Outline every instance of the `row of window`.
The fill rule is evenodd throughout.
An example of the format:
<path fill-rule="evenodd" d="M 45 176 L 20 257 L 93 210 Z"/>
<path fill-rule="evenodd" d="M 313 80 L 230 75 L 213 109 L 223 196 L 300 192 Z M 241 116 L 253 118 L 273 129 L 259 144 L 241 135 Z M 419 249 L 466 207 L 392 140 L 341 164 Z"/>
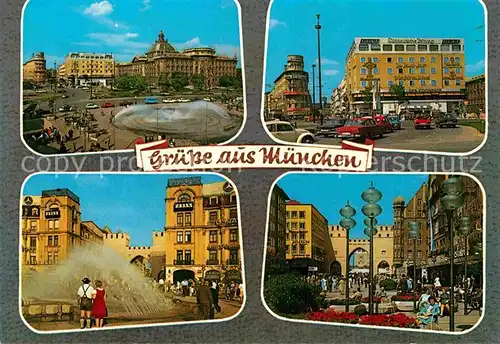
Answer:
<path fill-rule="evenodd" d="M 418 51 L 422 52 L 433 51 L 439 51 L 439 45 L 435 44 L 429 44 L 431 45 L 423 44 L 387 44 L 383 44 L 382 46 L 378 43 L 367 44 L 365 43 L 360 43 L 358 47 L 360 51 L 402 51 Z M 450 51 L 455 51 L 457 52 L 462 51 L 462 46 L 459 44 L 441 44 L 441 51 L 449 52 Z"/>
<path fill-rule="evenodd" d="M 177 250 L 176 254 L 176 258 L 177 264 L 192 265 L 194 264 L 193 260 L 192 251 L 190 250 Z M 229 261 L 235 263 L 239 261 L 238 253 L 238 249 L 230 249 L 229 252 Z M 209 255 L 208 260 L 211 262 L 218 262 L 218 250 L 209 250 Z"/>
<path fill-rule="evenodd" d="M 305 233 L 301 232 L 303 233 L 290 233 L 286 233 L 286 240 L 290 240 L 290 234 L 291 234 L 291 239 L 293 240 L 297 240 L 297 235 L 300 241 L 301 240 L 305 240 L 306 238 Z"/>
<path fill-rule="evenodd" d="M 417 68 L 411 67 L 409 67 L 408 70 L 410 74 L 415 74 Z M 367 75 L 368 73 L 368 69 L 363 67 L 360 71 L 362 75 Z M 427 69 L 425 67 L 422 67 L 418 68 L 421 74 L 425 74 Z M 461 73 L 462 68 L 461 70 L 461 68 L 459 67 L 453 68 L 451 70 L 452 71 L 454 70 L 455 73 Z M 400 67 L 401 68 L 397 68 L 398 74 L 404 74 L 404 68 Z M 449 74 L 451 69 L 447 67 L 444 68 L 443 69 L 443 73 L 447 74 L 448 72 Z M 379 74 L 379 69 L 377 68 L 373 68 L 372 70 L 372 74 Z M 387 74 L 393 75 L 393 68 L 387 68 Z M 436 68 L 430 68 L 430 73 L 432 74 L 436 74 Z"/>
<path fill-rule="evenodd" d="M 177 243 L 192 243 L 192 232 L 190 231 L 178 231 L 177 234 Z M 238 242 L 238 230 L 236 229 L 231 229 L 229 233 L 229 238 L 230 242 Z M 212 243 L 217 243 L 218 241 L 218 231 L 210 231 L 209 234 L 209 242 Z"/>
<path fill-rule="evenodd" d="M 393 57 L 387 57 L 386 60 L 388 63 L 392 63 L 396 60 L 397 60 L 398 63 L 404 63 L 406 58 L 402 57 L 397 57 L 397 59 Z M 450 62 L 455 63 L 460 63 L 461 60 L 460 57 L 445 57 L 444 60 L 445 64 Z M 422 63 L 426 63 L 427 61 L 427 57 L 419 57 L 419 62 Z M 410 63 L 414 63 L 416 62 L 415 57 L 408 57 L 408 62 Z M 379 62 L 379 58 L 377 57 L 372 57 L 371 60 L 374 64 Z M 436 57 L 432 56 L 429 60 L 431 64 L 432 63 L 436 63 Z M 361 63 L 366 63 L 368 58 L 366 57 L 361 57 L 360 59 Z"/>
<path fill-rule="evenodd" d="M 297 246 L 299 246 L 299 253 L 301 254 L 305 254 L 305 245 L 301 244 L 299 245 L 293 244 L 295 245 L 291 245 L 291 251 L 290 250 L 290 245 L 286 245 L 285 247 L 285 251 L 287 254 L 291 252 L 293 255 L 297 253 Z"/>
<path fill-rule="evenodd" d="M 413 80 L 405 81 L 401 80 L 397 83 L 402 86 L 408 85 L 411 86 L 416 86 L 418 81 L 419 86 L 437 86 L 437 81 L 435 80 L 421 80 L 417 81 Z M 460 79 L 456 79 L 455 81 L 455 85 L 458 86 L 462 85 L 462 81 Z M 443 81 L 445 86 L 449 86 L 451 85 L 450 80 L 447 79 Z M 362 87 L 366 87 L 369 85 L 367 81 L 362 81 L 361 84 Z M 387 81 L 387 86 L 391 86 L 394 85 L 394 81 L 390 80 Z"/>
<path fill-rule="evenodd" d="M 177 226 L 190 226 L 193 224 L 192 219 L 192 213 L 190 212 L 186 212 L 182 213 L 177 213 Z M 209 224 L 214 224 L 218 219 L 218 212 L 216 211 L 212 211 L 210 212 L 209 213 Z M 236 208 L 230 209 L 228 218 L 233 219 L 237 219 L 238 217 Z"/>
<path fill-rule="evenodd" d="M 297 228 L 301 229 L 305 229 L 305 222 L 287 222 L 286 227 L 286 228 L 290 230 L 291 229 L 297 229 Z"/>
<path fill-rule="evenodd" d="M 49 231 L 58 231 L 59 229 L 59 221 L 58 219 L 54 219 L 52 220 L 48 220 L 48 225 L 47 227 Z M 36 220 L 32 220 L 31 222 L 30 220 L 30 225 L 29 230 L 32 232 L 36 232 L 37 230 L 37 222 Z"/>
<path fill-rule="evenodd" d="M 287 211 L 286 214 L 286 218 L 289 219 L 289 218 L 293 219 L 300 218 L 302 219 L 306 217 L 306 212 L 304 211 Z"/>

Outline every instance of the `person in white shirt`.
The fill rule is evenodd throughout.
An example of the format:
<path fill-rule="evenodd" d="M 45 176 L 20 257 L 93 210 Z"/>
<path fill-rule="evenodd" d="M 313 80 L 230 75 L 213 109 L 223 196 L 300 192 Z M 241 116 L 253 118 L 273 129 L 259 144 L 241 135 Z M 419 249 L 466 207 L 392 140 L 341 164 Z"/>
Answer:
<path fill-rule="evenodd" d="M 184 279 L 181 283 L 183 295 L 184 297 L 189 296 L 190 291 L 189 290 L 189 283 L 187 279 Z"/>
<path fill-rule="evenodd" d="M 87 326 L 91 329 L 91 314 L 93 306 L 93 297 L 96 293 L 96 291 L 90 284 L 91 282 L 89 278 L 86 277 L 82 279 L 83 285 L 80 286 L 77 292 L 79 298 L 80 316 L 80 321 L 81 329 L 83 329 Z M 85 323 L 87 319 L 87 324 Z"/>

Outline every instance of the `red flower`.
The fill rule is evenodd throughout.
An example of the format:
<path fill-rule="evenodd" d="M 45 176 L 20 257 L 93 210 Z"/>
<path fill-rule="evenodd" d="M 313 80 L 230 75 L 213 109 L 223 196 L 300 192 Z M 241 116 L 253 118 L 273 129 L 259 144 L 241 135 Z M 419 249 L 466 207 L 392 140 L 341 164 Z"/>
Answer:
<path fill-rule="evenodd" d="M 403 313 L 399 313 L 388 315 L 382 314 L 358 316 L 353 313 L 341 312 L 337 312 L 332 309 L 325 310 L 327 311 L 311 312 L 306 315 L 307 320 L 328 322 L 347 323 L 355 324 L 357 323 L 366 325 L 383 326 L 407 328 L 414 328 L 418 327 L 415 318 L 410 317 Z"/>

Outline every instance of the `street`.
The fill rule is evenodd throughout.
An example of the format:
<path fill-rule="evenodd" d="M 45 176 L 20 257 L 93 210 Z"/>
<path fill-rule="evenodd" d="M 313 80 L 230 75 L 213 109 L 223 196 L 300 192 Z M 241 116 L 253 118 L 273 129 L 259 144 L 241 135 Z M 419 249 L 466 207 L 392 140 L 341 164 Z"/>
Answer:
<path fill-rule="evenodd" d="M 464 126 L 459 126 L 455 128 L 437 128 L 433 125 L 431 129 L 414 129 L 412 121 L 403 121 L 401 130 L 396 130 L 392 133 L 385 134 L 383 138 L 375 140 L 375 148 L 382 148 L 400 150 L 434 151 L 445 152 L 468 152 L 478 147 L 484 139 L 484 135 L 472 127 Z M 317 137 L 319 141 L 316 144 L 336 145 L 340 145 L 341 140 L 336 138 L 331 138 Z M 312 130 L 320 125 L 316 125 L 309 123 L 303 122 L 298 124 L 297 127 Z"/>

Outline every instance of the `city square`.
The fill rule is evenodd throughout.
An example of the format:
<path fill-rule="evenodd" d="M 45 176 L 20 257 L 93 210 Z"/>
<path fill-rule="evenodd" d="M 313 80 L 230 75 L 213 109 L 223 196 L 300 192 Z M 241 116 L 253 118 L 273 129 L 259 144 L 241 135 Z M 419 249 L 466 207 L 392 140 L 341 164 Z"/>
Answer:
<path fill-rule="evenodd" d="M 353 324 L 439 331 L 458 332 L 469 330 L 481 320 L 483 309 L 483 255 L 484 197 L 482 187 L 472 178 L 466 175 L 422 174 L 407 175 L 375 174 L 365 176 L 303 173 L 283 176 L 273 188 L 270 200 L 264 279 L 264 300 L 271 311 L 277 315 L 286 318 L 341 324 Z M 338 192 L 348 182 L 349 189 Z M 321 195 L 314 191 L 322 189 Z"/>
<path fill-rule="evenodd" d="M 355 3 L 343 5 L 334 3 L 302 4 L 300 10 L 289 13 L 289 0 L 274 1 L 270 14 L 265 82 L 264 104 L 262 116 L 269 133 L 280 141 L 300 143 L 339 146 L 342 139 L 374 143 L 376 148 L 399 149 L 410 151 L 471 152 L 483 144 L 486 132 L 486 98 L 484 9 L 478 1 L 463 2 L 452 10 L 458 16 L 466 12 L 469 19 L 445 30 L 434 27 L 395 27 L 391 24 L 392 13 L 431 12 L 430 22 L 442 15 L 450 15 L 448 7 L 443 5 L 427 10 L 428 5 L 413 1 L 398 4 L 393 10 L 387 11 L 373 3 L 367 1 L 356 22 L 344 16 L 345 11 L 358 12 Z M 366 25 L 373 13 L 377 13 L 380 24 L 374 27 Z"/>
<path fill-rule="evenodd" d="M 38 153 L 51 154 L 121 150 L 131 150 L 136 142 L 145 142 L 168 138 L 172 146 L 185 146 L 218 144 L 230 140 L 239 132 L 244 120 L 243 83 L 240 52 L 238 11 L 234 3 L 222 7 L 218 4 L 207 2 L 202 5 L 210 19 L 179 32 L 171 25 L 183 25 L 178 19 L 168 24 L 169 30 L 164 32 L 160 12 L 180 11 L 186 4 L 156 4 L 134 17 L 125 25 L 115 21 L 116 26 L 109 28 L 105 24 L 115 20 L 115 12 L 122 11 L 126 3 L 117 4 L 106 0 L 92 4 L 81 13 L 76 13 L 71 9 L 34 0 L 28 4 L 24 20 L 23 64 L 23 137 L 28 146 Z M 50 7 L 49 16 L 67 13 L 76 21 L 102 32 L 89 34 L 80 29 L 73 31 L 70 41 L 62 41 L 57 28 L 50 24 L 39 31 L 39 11 L 47 11 Z M 225 26 L 210 26 L 211 19 L 215 21 L 225 18 Z M 49 42 L 56 38 L 60 40 L 58 47 Z M 136 32 L 130 32 L 132 26 Z"/>
<path fill-rule="evenodd" d="M 237 195 L 231 183 L 216 175 L 168 175 L 148 176 L 144 175 L 94 174 L 80 175 L 70 174 L 56 175 L 34 175 L 29 179 L 23 191 L 21 214 L 21 311 L 27 326 L 38 331 L 55 331 L 97 328 L 96 319 L 104 319 L 104 327 L 164 324 L 230 318 L 238 313 L 244 301 L 244 292 Z M 105 291 L 106 316 L 100 317 L 96 310 L 96 296 L 90 314 L 86 315 L 79 288 Z M 148 195 L 148 199 L 137 205 L 124 204 L 116 195 L 125 194 L 124 184 L 128 195 L 139 198 Z"/>

